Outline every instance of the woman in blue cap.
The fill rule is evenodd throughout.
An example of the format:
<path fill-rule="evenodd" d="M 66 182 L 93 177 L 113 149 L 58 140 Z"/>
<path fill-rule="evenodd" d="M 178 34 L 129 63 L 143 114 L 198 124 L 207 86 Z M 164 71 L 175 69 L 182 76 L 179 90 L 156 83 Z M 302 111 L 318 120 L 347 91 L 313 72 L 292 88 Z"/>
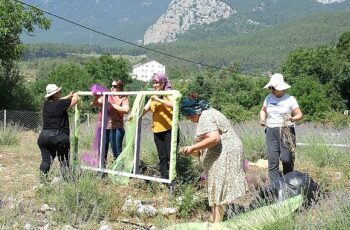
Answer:
<path fill-rule="evenodd" d="M 244 177 L 243 164 L 243 149 L 242 142 L 236 134 L 229 120 L 219 111 L 211 107 L 206 101 L 188 98 L 183 100 L 181 104 L 181 113 L 194 123 L 197 123 L 196 134 L 196 143 L 190 146 L 183 147 L 180 151 L 186 155 L 192 155 L 199 156 L 202 168 L 207 174 L 208 197 L 209 205 L 211 208 L 211 221 L 215 223 L 222 221 L 226 204 L 231 204 L 237 198 L 245 194 L 247 190 Z"/>

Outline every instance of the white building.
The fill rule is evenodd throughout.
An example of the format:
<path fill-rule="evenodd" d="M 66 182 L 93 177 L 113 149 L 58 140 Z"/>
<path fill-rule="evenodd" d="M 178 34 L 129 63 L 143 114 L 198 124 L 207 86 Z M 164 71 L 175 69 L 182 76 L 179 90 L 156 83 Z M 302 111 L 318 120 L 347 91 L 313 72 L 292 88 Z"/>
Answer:
<path fill-rule="evenodd" d="M 132 69 L 132 78 L 142 81 L 146 81 L 144 82 L 150 81 L 155 73 L 161 73 L 165 74 L 165 66 L 154 60 L 148 60 L 150 61 L 146 61 L 133 66 Z"/>

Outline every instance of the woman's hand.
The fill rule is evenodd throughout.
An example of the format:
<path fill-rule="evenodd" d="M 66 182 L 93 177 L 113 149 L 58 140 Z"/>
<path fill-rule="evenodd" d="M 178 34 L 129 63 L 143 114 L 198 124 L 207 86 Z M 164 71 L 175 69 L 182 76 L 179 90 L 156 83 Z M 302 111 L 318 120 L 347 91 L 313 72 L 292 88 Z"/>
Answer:
<path fill-rule="evenodd" d="M 200 152 L 197 150 L 195 150 L 193 146 L 186 146 L 181 148 L 180 149 L 180 153 L 183 153 L 185 155 L 194 155 L 198 156 Z"/>
<path fill-rule="evenodd" d="M 160 100 L 161 98 L 160 97 L 156 95 L 152 95 L 151 98 L 151 100 L 155 100 L 161 102 Z"/>
<path fill-rule="evenodd" d="M 167 107 L 171 107 L 172 109 L 174 102 L 174 98 L 171 96 L 166 97 L 169 99 L 165 100 L 163 96 L 153 95 L 149 98 L 153 101 L 155 100 L 161 103 Z"/>
<path fill-rule="evenodd" d="M 266 121 L 261 119 L 260 120 L 260 124 L 261 126 L 265 126 L 266 125 Z"/>

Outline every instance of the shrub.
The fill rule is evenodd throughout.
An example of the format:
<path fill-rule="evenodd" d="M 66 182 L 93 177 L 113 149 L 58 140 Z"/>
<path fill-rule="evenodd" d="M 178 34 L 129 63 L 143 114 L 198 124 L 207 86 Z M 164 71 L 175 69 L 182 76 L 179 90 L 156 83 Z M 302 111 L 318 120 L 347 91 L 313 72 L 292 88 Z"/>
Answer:
<path fill-rule="evenodd" d="M 206 209 L 206 201 L 200 198 L 201 197 L 197 194 L 196 196 L 196 192 L 193 186 L 193 185 L 179 184 L 176 190 L 176 195 L 172 201 L 174 206 L 178 209 L 178 215 L 182 218 L 186 218 L 190 217 L 190 216 L 194 210 L 202 210 Z"/>
<path fill-rule="evenodd" d="M 15 125 L 16 126 L 10 126 L 4 129 L 1 129 L 0 132 L 0 145 L 7 145 L 9 146 L 18 145 L 20 141 L 19 137 L 20 129 L 19 127 Z"/>
<path fill-rule="evenodd" d="M 264 128 L 260 128 L 257 124 L 253 123 L 245 123 L 243 124 L 235 125 L 234 129 L 240 138 L 243 144 L 244 150 L 244 157 L 249 160 L 251 161 L 255 161 L 259 159 L 264 159 L 266 158 L 265 143 L 265 139 Z"/>
<path fill-rule="evenodd" d="M 82 176 L 78 180 L 65 183 L 62 186 L 54 188 L 54 192 L 47 193 L 47 199 L 57 210 L 53 217 L 58 223 L 66 223 L 81 224 L 90 221 L 98 221 L 106 217 L 113 207 L 120 206 L 120 200 L 117 195 L 99 188 L 98 180 L 91 175 L 87 174 Z"/>

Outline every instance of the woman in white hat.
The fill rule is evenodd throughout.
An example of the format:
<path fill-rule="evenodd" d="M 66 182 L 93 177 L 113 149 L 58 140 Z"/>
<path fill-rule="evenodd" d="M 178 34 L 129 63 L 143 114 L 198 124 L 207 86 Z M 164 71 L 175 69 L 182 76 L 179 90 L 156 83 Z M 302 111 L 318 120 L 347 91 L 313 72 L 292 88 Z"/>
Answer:
<path fill-rule="evenodd" d="M 43 105 L 43 129 L 40 134 L 37 143 L 40 149 L 42 157 L 42 161 L 40 165 L 40 171 L 45 178 L 56 155 L 59 159 L 62 176 L 66 178 L 66 173 L 69 167 L 69 153 L 70 149 L 69 128 L 69 123 L 67 110 L 73 106 L 78 102 L 78 94 L 72 92 L 68 95 L 64 97 L 61 97 L 61 88 L 54 84 L 48 84 L 46 88 L 46 93 L 45 97 L 46 99 Z"/>
<path fill-rule="evenodd" d="M 302 113 L 295 97 L 286 94 L 286 90 L 291 86 L 284 82 L 283 74 L 276 73 L 271 76 L 269 83 L 263 87 L 272 91 L 265 99 L 260 112 L 260 124 L 266 127 L 265 131 L 266 135 L 266 142 L 268 163 L 269 177 L 271 183 L 280 177 L 279 168 L 279 161 L 281 160 L 283 168 L 283 174 L 293 171 L 295 155 L 295 146 L 296 142 L 295 135 L 295 126 L 294 122 L 302 118 Z"/>

